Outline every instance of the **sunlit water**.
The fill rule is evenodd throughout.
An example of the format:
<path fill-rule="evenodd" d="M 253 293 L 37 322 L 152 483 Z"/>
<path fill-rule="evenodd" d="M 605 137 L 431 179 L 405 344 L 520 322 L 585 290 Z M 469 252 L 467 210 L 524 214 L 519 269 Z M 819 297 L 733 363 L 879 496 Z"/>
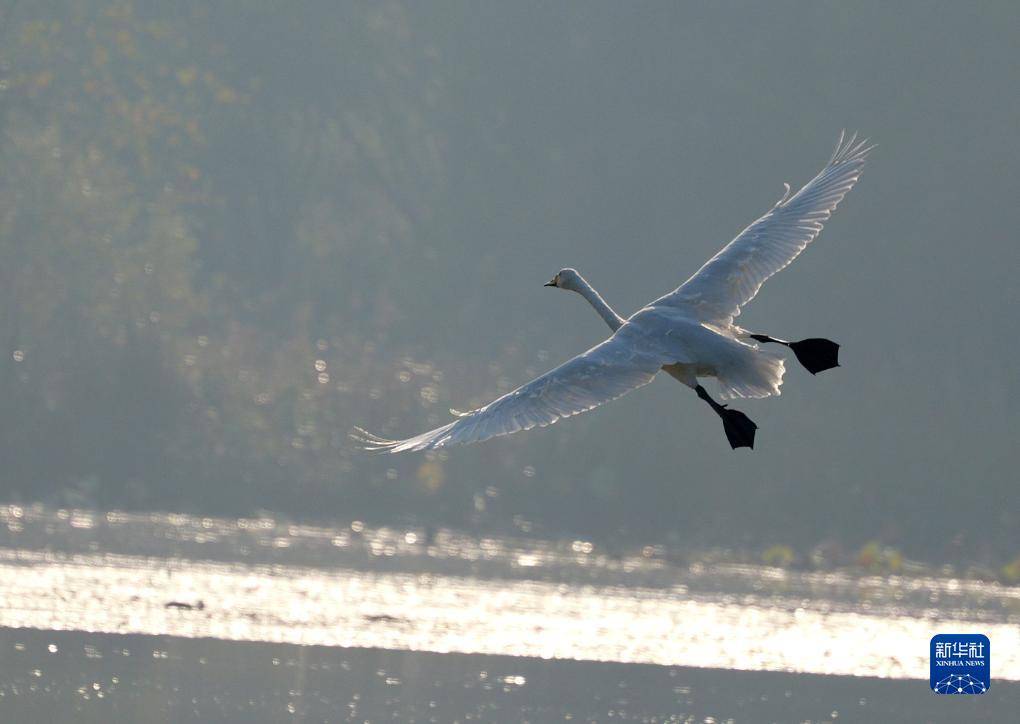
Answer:
<path fill-rule="evenodd" d="M 514 706 L 514 692 L 528 687 L 536 697 L 535 667 L 546 677 L 598 676 L 587 662 L 604 662 L 648 685 L 658 676 L 670 693 L 650 711 L 626 696 L 620 711 L 665 718 L 670 711 L 698 712 L 691 684 L 670 683 L 667 672 L 706 682 L 714 669 L 735 687 L 736 671 L 785 673 L 771 685 L 767 676 L 743 680 L 756 692 L 747 702 L 750 711 L 795 712 L 769 696 L 806 701 L 805 682 L 825 679 L 790 677 L 790 673 L 911 680 L 928 679 L 928 639 L 937 632 L 982 632 L 993 641 L 992 686 L 986 707 L 1016 696 L 1020 677 L 1020 589 L 980 581 L 920 576 L 860 576 L 845 572 L 792 572 L 774 568 L 691 560 L 650 548 L 610 555 L 586 541 L 547 542 L 488 538 L 416 528 L 370 528 L 358 522 L 338 528 L 301 526 L 266 518 L 237 520 L 11 507 L 0 508 L 0 626 L 9 628 L 0 639 L 1 711 L 30 691 L 42 698 L 66 688 L 78 714 L 84 701 L 99 702 L 119 689 L 122 702 L 138 694 L 123 683 L 140 659 L 164 660 L 168 641 L 195 639 L 301 646 L 287 650 L 286 660 L 305 659 L 303 678 L 332 678 L 368 665 L 363 649 L 416 668 L 415 687 L 471 686 L 458 707 Z M 389 666 L 359 675 L 393 693 L 390 712 L 402 720 L 412 708 L 428 720 L 428 692 L 407 693 L 407 675 Z M 224 658 L 227 644 L 178 642 L 169 647 L 193 664 Z M 74 664 L 57 656 L 67 640 L 81 665 L 98 669 L 108 678 L 72 687 Z M 496 658 L 498 673 L 465 662 L 464 653 Z M 185 680 L 171 681 L 184 701 L 203 699 Z M 169 690 L 164 709 L 169 720 L 187 713 Z M 575 701 L 578 715 L 606 717 L 611 703 L 588 713 Z M 825 684 L 833 701 L 856 689 Z M 357 720 L 358 698 L 344 702 L 345 715 Z M 924 682 L 914 681 L 908 690 L 932 697 Z M 303 699 L 288 714 L 312 711 Z M 127 633 L 136 644 L 126 648 L 117 643 Z M 419 680 L 425 670 L 435 677 L 427 686 Z M 619 669 L 647 663 L 665 668 Z M 339 701 L 334 690 L 324 711 Z M 308 694 L 307 681 L 293 690 Z M 260 688 L 246 679 L 236 686 Z M 320 662 L 309 671 L 308 655 Z M 54 666 L 65 673 L 52 679 Z"/>

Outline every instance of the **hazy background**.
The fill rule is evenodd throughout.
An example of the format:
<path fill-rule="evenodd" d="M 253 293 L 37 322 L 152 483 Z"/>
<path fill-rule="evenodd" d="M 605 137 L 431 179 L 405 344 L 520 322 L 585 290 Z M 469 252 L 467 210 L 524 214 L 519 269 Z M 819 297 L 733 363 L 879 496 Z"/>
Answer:
<path fill-rule="evenodd" d="M 75 0 L 0 3 L 0 501 L 243 515 L 262 508 L 309 519 L 402 521 L 691 546 L 759 550 L 774 544 L 854 552 L 868 541 L 896 547 L 913 558 L 999 567 L 1020 555 L 1020 503 L 1017 496 L 1017 321 L 1020 10 L 1015 3 L 562 3 L 486 2 L 269 3 Z M 356 452 L 346 437 L 353 423 L 389 436 L 406 436 L 448 420 L 447 410 L 484 403 L 601 340 L 608 330 L 579 297 L 541 287 L 561 266 L 576 266 L 623 315 L 677 285 L 792 185 L 803 184 L 823 165 L 844 126 L 879 142 L 859 184 L 805 255 L 763 289 L 740 323 L 787 339 L 825 335 L 842 343 L 842 368 L 814 378 L 792 363 L 779 399 L 739 404 L 760 426 L 756 451 L 731 452 L 717 417 L 668 377 L 593 414 L 543 430 L 433 455 L 375 457 Z"/>

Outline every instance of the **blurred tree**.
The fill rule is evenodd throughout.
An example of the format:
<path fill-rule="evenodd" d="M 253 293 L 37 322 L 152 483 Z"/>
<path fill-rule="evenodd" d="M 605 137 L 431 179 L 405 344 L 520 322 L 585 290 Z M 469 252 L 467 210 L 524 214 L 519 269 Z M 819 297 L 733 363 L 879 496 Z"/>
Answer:
<path fill-rule="evenodd" d="M 76 2 L 60 7 L 22 6 L 7 10 L 5 19 L 3 122 L 0 156 L 0 284 L 4 298 L 0 335 L 5 344 L 0 384 L 15 413 L 3 417 L 0 439 L 14 490 L 43 496 L 77 479 L 99 475 L 108 499 L 117 499 L 126 484 L 143 480 L 163 460 L 163 442 L 174 433 L 187 400 L 174 368 L 179 346 L 206 305 L 192 290 L 192 259 L 196 244 L 187 208 L 203 200 L 195 161 L 200 154 L 201 134 L 194 96 L 171 70 L 185 55 L 168 39 L 181 28 L 138 19 L 129 3 L 91 4 Z M 210 87 L 203 92 L 212 96 L 223 89 Z"/>
<path fill-rule="evenodd" d="M 746 123 L 749 99 L 770 109 L 781 97 L 727 51 L 706 81 L 700 67 L 650 50 L 691 44 L 693 56 L 714 50 L 672 5 L 641 13 L 613 4 L 592 12 L 585 3 L 535 7 L 516 3 L 412 2 L 256 4 L 241 0 L 0 2 L 0 401 L 0 498 L 238 513 L 264 508 L 315 516 L 403 517 L 605 536 L 623 530 L 639 539 L 754 546 L 776 528 L 797 554 L 833 536 L 853 551 L 871 540 L 914 554 L 939 555 L 925 545 L 910 551 L 898 538 L 939 526 L 962 531 L 952 512 L 979 518 L 986 500 L 948 483 L 937 501 L 926 495 L 921 474 L 904 486 L 806 467 L 801 478 L 748 486 L 743 475 L 717 476 L 710 487 L 671 468 L 670 451 L 685 432 L 647 419 L 640 402 L 627 397 L 607 412 L 536 434 L 454 452 L 381 459 L 354 453 L 346 434 L 355 421 L 386 435 L 439 425 L 449 408 L 478 405 L 552 366 L 570 345 L 596 340 L 603 331 L 592 315 L 584 328 L 556 330 L 516 285 L 498 284 L 508 268 L 546 260 L 550 238 L 569 238 L 590 258 L 646 284 L 631 258 L 635 239 L 672 235 L 676 197 L 702 183 L 732 184 L 714 160 L 719 147 L 687 145 L 679 165 L 674 138 L 719 122 Z M 985 557 L 1017 555 L 1017 512 L 1002 474 L 1008 450 L 989 463 L 991 499 L 1001 502 Z M 811 517 L 795 504 L 807 486 L 845 515 Z M 689 89 L 718 87 L 715 112 L 691 107 Z M 963 550 L 972 539 L 946 535 L 948 556 Z M 548 353 L 540 341 L 552 336 L 564 345 Z M 734 138 L 747 128 L 733 124 L 719 138 Z"/>

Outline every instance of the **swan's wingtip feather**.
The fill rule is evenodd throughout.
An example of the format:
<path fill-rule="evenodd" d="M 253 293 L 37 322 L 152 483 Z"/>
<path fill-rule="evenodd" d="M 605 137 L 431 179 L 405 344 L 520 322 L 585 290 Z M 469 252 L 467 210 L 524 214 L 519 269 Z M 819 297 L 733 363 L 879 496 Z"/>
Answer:
<path fill-rule="evenodd" d="M 368 452 L 383 453 L 396 453 L 410 451 L 419 451 L 436 449 L 458 441 L 454 439 L 450 432 L 457 421 L 444 426 L 406 439 L 393 440 L 382 437 L 369 432 L 360 427 L 354 426 L 349 434 L 350 438 L 356 442 L 360 449 Z"/>
<path fill-rule="evenodd" d="M 870 151 L 878 145 L 870 143 L 870 138 L 859 138 L 859 134 L 855 132 L 847 141 L 845 129 L 841 134 L 829 163 L 830 166 L 838 165 L 847 163 L 864 161 Z"/>
<path fill-rule="evenodd" d="M 354 426 L 349 434 L 349 437 L 360 442 L 382 443 L 391 441 L 374 434 L 358 426 Z"/>
<path fill-rule="evenodd" d="M 393 452 L 395 447 L 399 445 L 401 441 L 387 439 L 369 432 L 361 427 L 354 426 L 348 436 L 363 450 L 367 452 Z"/>
<path fill-rule="evenodd" d="M 845 129 L 842 129 L 839 137 L 836 144 L 829 162 L 830 165 L 835 163 L 840 154 L 840 152 L 843 147 L 846 131 Z"/>

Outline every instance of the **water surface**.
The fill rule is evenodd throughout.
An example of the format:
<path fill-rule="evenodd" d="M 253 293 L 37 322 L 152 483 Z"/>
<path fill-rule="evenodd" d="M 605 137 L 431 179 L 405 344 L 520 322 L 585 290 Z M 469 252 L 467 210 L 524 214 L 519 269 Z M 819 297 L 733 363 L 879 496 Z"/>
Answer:
<path fill-rule="evenodd" d="M 998 682 L 981 697 L 939 697 L 928 691 L 926 682 L 915 681 L 453 654 L 440 654 L 159 637 L 0 629 L 0 715 L 5 722 L 230 722 L 258 724 L 280 722 L 715 722 L 904 722 L 1011 721 L 1020 705 L 1020 685 Z"/>
<path fill-rule="evenodd" d="M 411 527 L 371 528 L 357 521 L 337 527 L 299 525 L 269 517 L 237 520 L 12 507 L 0 508 L 0 651 L 3 669 L 0 706 L 19 713 L 136 719 L 134 707 L 147 706 L 144 722 L 236 718 L 240 720 L 490 720 L 609 719 L 662 721 L 686 717 L 745 720 L 934 720 L 965 705 L 1000 714 L 1017 703 L 1020 675 L 1020 589 L 980 581 L 929 575 L 865 576 L 849 571 L 797 571 L 705 559 L 664 550 L 602 551 L 588 541 L 548 541 L 483 537 Z M 993 641 L 993 689 L 976 704 L 947 703 L 927 690 L 928 641 L 935 632 L 982 631 Z"/>

